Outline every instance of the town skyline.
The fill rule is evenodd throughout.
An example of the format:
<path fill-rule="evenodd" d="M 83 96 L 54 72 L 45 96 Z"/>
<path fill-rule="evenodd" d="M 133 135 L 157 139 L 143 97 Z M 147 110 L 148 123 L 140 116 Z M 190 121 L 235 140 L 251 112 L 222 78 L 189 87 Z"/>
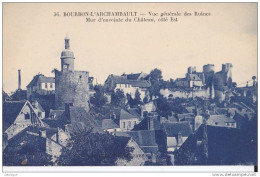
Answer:
<path fill-rule="evenodd" d="M 188 19 L 183 18 L 181 22 L 177 24 L 105 24 L 83 23 L 81 19 L 63 18 L 54 18 L 49 12 L 53 10 L 71 10 L 77 6 L 70 6 L 63 4 L 62 8 L 54 4 L 51 8 L 47 5 L 43 4 L 41 5 L 35 4 L 37 11 L 30 7 L 21 4 L 12 6 L 5 6 L 6 13 L 4 17 L 4 36 L 3 40 L 4 44 L 3 53 L 3 89 L 8 93 L 16 90 L 18 77 L 17 70 L 21 68 L 22 80 L 22 89 L 25 89 L 33 77 L 40 72 L 47 76 L 55 76 L 50 72 L 55 68 L 60 69 L 60 53 L 63 49 L 64 44 L 63 39 L 68 31 L 71 41 L 71 50 L 75 53 L 75 57 L 77 70 L 87 70 L 95 79 L 94 83 L 103 83 L 109 74 L 120 75 L 124 73 L 135 73 L 142 72 L 149 73 L 152 69 L 157 68 L 161 70 L 164 80 L 180 78 L 184 76 L 188 67 L 193 66 L 197 66 L 197 71 L 201 71 L 204 64 L 215 64 L 215 71 L 220 71 L 222 63 L 232 63 L 234 67 L 233 70 L 233 80 L 239 84 L 250 80 L 253 75 L 257 76 L 257 25 L 254 20 L 256 17 L 256 6 L 250 3 L 242 6 L 239 4 L 206 4 L 196 4 L 193 8 L 189 5 L 185 6 L 190 10 L 197 9 L 210 9 L 213 15 L 209 18 L 203 18 L 202 23 L 200 19 L 192 17 Z M 99 6 L 93 5 L 94 11 L 108 6 L 104 5 Z M 174 9 L 184 9 L 180 4 L 173 4 Z M 158 9 L 171 9 L 163 5 L 159 5 Z M 21 9 L 27 9 L 22 15 L 17 16 Z M 31 13 L 39 14 L 29 21 Z M 237 14 L 238 11 L 245 12 L 250 12 L 245 15 Z M 81 9 L 90 9 L 90 6 L 83 5 Z M 120 9 L 120 6 L 115 6 L 110 10 L 115 10 Z M 143 10 L 142 8 L 136 5 L 137 10 Z M 222 9 L 223 7 L 228 8 L 228 12 Z M 236 19 L 243 20 L 243 24 Z M 216 15 L 220 12 L 225 15 Z M 147 5 L 152 8 L 152 3 Z M 13 21 L 9 24 L 7 21 Z"/>
<path fill-rule="evenodd" d="M 45 166 L 43 171 L 48 171 L 48 167 L 69 167 L 65 170 L 79 170 L 69 166 L 86 167 L 84 171 L 89 172 L 88 167 L 119 166 L 123 170 L 123 166 L 169 166 L 169 172 L 179 166 L 191 166 L 204 167 L 208 171 L 210 166 L 219 166 L 219 170 L 224 166 L 236 167 L 241 172 L 243 166 L 256 172 L 258 148 L 257 130 L 258 110 L 257 49 L 257 3 L 155 3 L 117 3 L 113 5 L 106 3 L 79 3 L 3 3 L 3 47 L 2 140 L 3 172 L 16 172 L 18 165 L 20 170 L 29 172 L 31 167 Z M 10 89 L 17 90 L 9 94 Z M 101 22 L 93 22 L 98 18 Z"/>

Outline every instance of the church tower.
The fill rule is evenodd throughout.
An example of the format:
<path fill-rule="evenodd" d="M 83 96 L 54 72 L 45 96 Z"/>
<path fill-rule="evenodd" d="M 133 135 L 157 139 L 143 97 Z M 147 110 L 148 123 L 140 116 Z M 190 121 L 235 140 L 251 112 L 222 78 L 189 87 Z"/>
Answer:
<path fill-rule="evenodd" d="M 70 40 L 68 36 L 68 34 L 65 38 L 65 50 L 62 51 L 61 56 L 61 71 L 64 72 L 70 71 L 74 71 L 74 59 L 75 59 L 73 51 L 70 50 Z"/>

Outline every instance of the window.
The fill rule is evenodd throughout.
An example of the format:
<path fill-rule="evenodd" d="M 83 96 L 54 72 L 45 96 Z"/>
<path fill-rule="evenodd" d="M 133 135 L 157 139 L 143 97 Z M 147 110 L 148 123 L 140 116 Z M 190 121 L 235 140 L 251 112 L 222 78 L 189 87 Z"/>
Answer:
<path fill-rule="evenodd" d="M 30 114 L 28 113 L 25 114 L 25 119 L 30 119 Z"/>
<path fill-rule="evenodd" d="M 46 82 L 45 84 L 45 88 L 49 87 L 48 86 Z"/>
<path fill-rule="evenodd" d="M 63 66 L 63 71 L 68 71 L 68 66 L 69 65 L 65 64 Z"/>
<path fill-rule="evenodd" d="M 41 117 L 42 116 L 42 112 L 38 112 L 38 117 Z"/>
<path fill-rule="evenodd" d="M 228 124 L 227 122 L 227 126 L 230 126 L 229 122 Z"/>
<path fill-rule="evenodd" d="M 122 122 L 122 127 L 125 128 L 126 126 L 125 127 L 125 122 Z"/>
<path fill-rule="evenodd" d="M 130 129 L 131 125 L 131 121 L 128 121 L 128 126 Z"/>
<path fill-rule="evenodd" d="M 50 88 L 53 88 L 53 84 L 51 82 L 50 84 Z"/>

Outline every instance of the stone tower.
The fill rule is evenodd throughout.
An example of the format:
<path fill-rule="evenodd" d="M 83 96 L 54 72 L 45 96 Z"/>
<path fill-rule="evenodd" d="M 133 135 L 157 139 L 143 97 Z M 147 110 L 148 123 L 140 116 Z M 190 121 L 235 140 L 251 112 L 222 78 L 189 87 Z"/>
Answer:
<path fill-rule="evenodd" d="M 203 74 L 204 72 L 206 86 L 209 87 L 212 85 L 214 77 L 215 72 L 214 69 L 214 65 L 212 64 L 206 64 L 208 65 L 204 65 L 203 68 Z"/>
<path fill-rule="evenodd" d="M 61 56 L 61 71 L 55 70 L 55 108 L 60 110 L 64 110 L 65 108 L 65 104 L 68 103 L 72 104 L 73 106 L 77 106 L 82 107 L 87 111 L 89 111 L 89 82 L 88 84 L 89 77 L 89 73 L 86 71 L 75 71 L 74 68 L 74 61 L 75 59 L 74 54 L 70 49 L 70 39 L 66 35 L 65 42 L 65 50 L 62 51 Z"/>
<path fill-rule="evenodd" d="M 62 51 L 61 56 L 61 71 L 65 72 L 68 71 L 74 71 L 74 58 L 75 60 L 74 54 L 70 49 L 70 40 L 68 36 L 68 34 L 65 39 L 65 50 Z"/>

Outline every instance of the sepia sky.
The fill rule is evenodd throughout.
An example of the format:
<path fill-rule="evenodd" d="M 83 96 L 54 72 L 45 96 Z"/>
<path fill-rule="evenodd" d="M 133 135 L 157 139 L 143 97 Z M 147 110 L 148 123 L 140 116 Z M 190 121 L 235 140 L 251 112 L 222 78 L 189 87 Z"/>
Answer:
<path fill-rule="evenodd" d="M 215 64 L 215 71 L 221 71 L 221 63 L 233 63 L 233 80 L 239 84 L 251 79 L 252 75 L 257 75 L 257 3 L 137 3 L 33 3 L 3 3 L 3 89 L 8 93 L 17 89 L 18 85 L 18 69 L 21 69 L 22 77 L 22 89 L 26 89 L 26 87 L 35 75 L 41 73 L 47 76 L 55 76 L 51 71 L 55 68 L 60 69 L 60 55 L 64 47 L 64 38 L 68 32 L 71 41 L 70 45 L 75 57 L 75 70 L 86 70 L 96 79 L 98 83 L 103 83 L 109 74 L 120 75 L 124 73 L 149 72 L 155 68 L 161 69 L 165 80 L 172 78 L 184 77 L 188 66 L 196 66 L 198 72 L 202 71 L 203 64 Z M 211 13 L 210 17 L 179 17 L 177 23 L 143 23 L 139 22 L 131 23 L 91 23 L 85 22 L 85 17 L 53 17 L 54 12 L 81 12 L 84 11 L 113 11 L 135 11 L 146 14 L 150 11 L 157 12 L 186 12 L 202 11 Z"/>

